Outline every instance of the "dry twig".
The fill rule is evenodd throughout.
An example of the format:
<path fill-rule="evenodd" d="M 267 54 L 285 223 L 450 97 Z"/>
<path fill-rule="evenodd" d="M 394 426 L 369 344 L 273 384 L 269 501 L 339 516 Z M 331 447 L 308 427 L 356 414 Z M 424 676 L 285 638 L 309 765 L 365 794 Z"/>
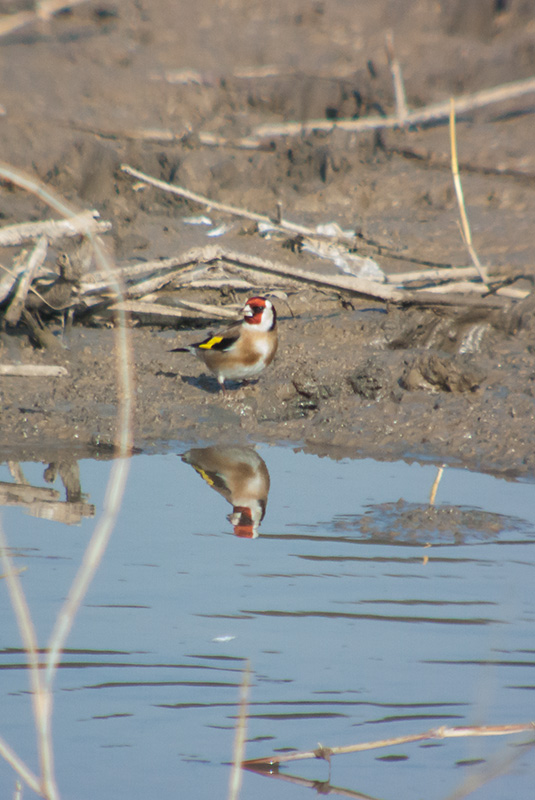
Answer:
<path fill-rule="evenodd" d="M 441 727 L 429 730 L 420 734 L 396 737 L 389 739 L 367 742 L 354 745 L 335 747 L 330 748 L 320 744 L 316 750 L 287 753 L 264 758 L 247 760 L 244 764 L 249 766 L 260 765 L 273 765 L 292 761 L 316 758 L 329 761 L 332 756 L 364 751 L 433 739 L 476 736 L 489 736 L 508 735 L 535 730 L 535 721 L 524 724 L 501 725 L 495 726 L 483 726 Z"/>
<path fill-rule="evenodd" d="M 16 246 L 45 235 L 50 243 L 61 238 L 92 233 L 103 233 L 111 229 L 111 223 L 100 220 L 98 210 L 87 210 L 79 213 L 70 218 L 61 220 L 48 220 L 11 225 L 0 228 L 0 246 Z"/>
<path fill-rule="evenodd" d="M 389 117 L 369 117 L 362 119 L 341 119 L 333 121 L 324 119 L 274 124 L 264 124 L 255 128 L 252 134 L 259 139 L 282 136 L 307 134 L 315 130 L 328 132 L 337 129 L 353 132 L 359 132 L 400 127 L 400 122 L 397 114 Z M 483 106 L 519 97 L 526 94 L 535 92 L 535 77 L 506 84 L 470 94 L 458 96 L 454 101 L 458 113 L 474 110 Z M 450 111 L 450 101 L 428 105 L 421 109 L 408 112 L 405 118 L 405 127 L 432 121 L 448 119 Z"/>

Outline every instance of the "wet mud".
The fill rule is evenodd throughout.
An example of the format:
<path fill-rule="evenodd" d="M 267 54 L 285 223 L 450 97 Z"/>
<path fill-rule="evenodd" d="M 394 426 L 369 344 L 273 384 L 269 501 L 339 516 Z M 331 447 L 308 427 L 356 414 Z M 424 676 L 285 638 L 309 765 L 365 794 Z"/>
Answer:
<path fill-rule="evenodd" d="M 448 124 L 358 134 L 336 130 L 269 139 L 257 150 L 237 145 L 261 124 L 394 113 L 392 80 L 385 51 L 385 32 L 391 29 L 411 109 L 535 74 L 535 14 L 528 2 L 464 3 L 395 3 L 223 2 L 83 3 L 41 25 L 30 25 L 0 39 L 4 115 L 0 120 L 3 161 L 36 176 L 77 208 L 94 208 L 113 225 L 107 244 L 118 264 L 168 257 L 211 242 L 203 228 L 183 223 L 191 214 L 208 214 L 214 226 L 230 221 L 227 215 L 137 184 L 119 168 L 122 163 L 220 201 L 273 217 L 280 208 L 286 219 L 310 226 L 332 222 L 357 232 L 357 253 L 372 257 L 386 273 L 401 273 L 431 265 L 464 266 L 471 263 L 457 226 L 458 212 L 449 164 Z M 161 450 L 169 440 L 192 443 L 284 442 L 336 457 L 421 458 L 514 476 L 535 474 L 535 302 L 529 294 L 524 300 L 446 307 L 400 307 L 304 284 L 283 284 L 273 276 L 256 274 L 250 288 L 184 289 L 179 296 L 199 302 L 235 306 L 252 294 L 272 294 L 279 316 L 280 347 L 275 361 L 252 386 L 231 385 L 224 396 L 198 360 L 170 349 L 199 339 L 199 323 L 165 327 L 132 317 L 130 355 L 134 376 L 134 443 L 141 450 Z M 1 377 L 1 457 L 54 459 L 52 452 L 111 453 L 117 428 L 116 338 L 112 318 L 81 316 L 64 332 L 60 313 L 44 320 L 59 346 L 40 349 L 25 326 L 4 327 L 0 339 L 1 364 L 58 364 L 69 374 L 58 378 Z M 534 278 L 535 152 L 533 141 L 533 94 L 460 114 L 457 133 L 463 187 L 476 251 L 494 279 L 530 292 Z M 261 238 L 253 224 L 230 218 L 233 227 L 216 241 L 223 247 L 324 274 L 338 274 L 336 268 L 301 250 L 296 238 Z M 0 185 L 0 214 L 4 225 L 53 216 L 42 201 L 10 183 Z M 224 139 L 227 144 L 209 147 L 203 133 Z M 65 257 L 62 248 L 50 248 L 49 261 Z M 8 267 L 13 254 L 3 247 L 0 261 Z M 69 258 L 78 258 L 76 241 L 70 245 Z M 23 4 L 3 3 L 2 12 Z"/>

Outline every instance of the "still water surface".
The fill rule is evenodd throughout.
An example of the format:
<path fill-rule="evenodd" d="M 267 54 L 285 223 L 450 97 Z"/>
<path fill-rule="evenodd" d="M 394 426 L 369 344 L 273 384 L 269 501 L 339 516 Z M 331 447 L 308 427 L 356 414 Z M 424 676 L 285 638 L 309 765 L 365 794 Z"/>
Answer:
<path fill-rule="evenodd" d="M 535 719 L 535 491 L 532 483 L 507 481 L 456 469 L 445 469 L 433 509 L 427 505 L 437 469 L 428 465 L 328 459 L 261 444 L 256 455 L 232 450 L 182 453 L 133 457 L 122 511 L 105 556 L 70 635 L 56 682 L 54 725 L 57 777 L 63 799 L 226 798 L 242 672 L 248 659 L 252 669 L 246 758 L 262 757 L 291 748 L 306 750 L 418 733 L 439 726 L 522 723 Z M 40 644 L 45 645 L 100 512 L 112 462 L 85 460 L 48 467 L 44 464 L 2 465 L 0 471 L 3 526 L 32 612 Z M 326 762 L 300 761 L 282 768 L 280 774 L 305 779 L 381 798 L 444 798 L 470 776 L 501 759 L 512 759 L 510 770 L 474 795 L 493 800 L 532 797 L 535 782 L 534 753 L 523 736 L 449 739 L 334 757 L 330 774 Z M 0 625 L 0 735 L 37 770 L 25 660 L 5 587 L 1 584 Z M 257 800 L 313 797 L 307 785 L 246 772 L 240 797 Z M 0 762 L 0 796 L 12 797 L 15 775 Z"/>

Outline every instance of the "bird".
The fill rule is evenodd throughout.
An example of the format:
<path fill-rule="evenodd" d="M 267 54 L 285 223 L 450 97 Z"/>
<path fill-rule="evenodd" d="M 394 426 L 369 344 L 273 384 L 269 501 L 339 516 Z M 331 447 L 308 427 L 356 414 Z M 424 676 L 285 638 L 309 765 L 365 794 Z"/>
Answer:
<path fill-rule="evenodd" d="M 247 381 L 259 375 L 274 359 L 278 345 L 278 338 L 275 307 L 268 298 L 256 296 L 248 299 L 242 310 L 243 321 L 210 335 L 202 341 L 186 346 L 175 348 L 170 352 L 190 352 L 201 360 L 216 377 L 220 387 L 225 392 L 225 380 Z"/>
<path fill-rule="evenodd" d="M 227 518 L 232 525 L 236 536 L 243 538 L 257 538 L 260 524 L 265 514 L 270 486 L 269 472 L 264 461 L 253 448 L 227 445 L 202 448 L 192 448 L 181 456 L 182 460 L 193 467 L 206 483 L 225 498 L 234 508 Z"/>

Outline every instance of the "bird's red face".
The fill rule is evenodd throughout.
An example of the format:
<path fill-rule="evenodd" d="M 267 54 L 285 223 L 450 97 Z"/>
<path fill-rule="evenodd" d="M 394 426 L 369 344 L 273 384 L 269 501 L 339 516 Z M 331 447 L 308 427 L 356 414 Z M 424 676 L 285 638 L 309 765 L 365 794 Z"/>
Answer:
<path fill-rule="evenodd" d="M 261 297 L 253 297 L 248 300 L 244 307 L 243 312 L 245 322 L 252 325 L 259 324 L 262 320 L 263 315 L 269 301 Z"/>

